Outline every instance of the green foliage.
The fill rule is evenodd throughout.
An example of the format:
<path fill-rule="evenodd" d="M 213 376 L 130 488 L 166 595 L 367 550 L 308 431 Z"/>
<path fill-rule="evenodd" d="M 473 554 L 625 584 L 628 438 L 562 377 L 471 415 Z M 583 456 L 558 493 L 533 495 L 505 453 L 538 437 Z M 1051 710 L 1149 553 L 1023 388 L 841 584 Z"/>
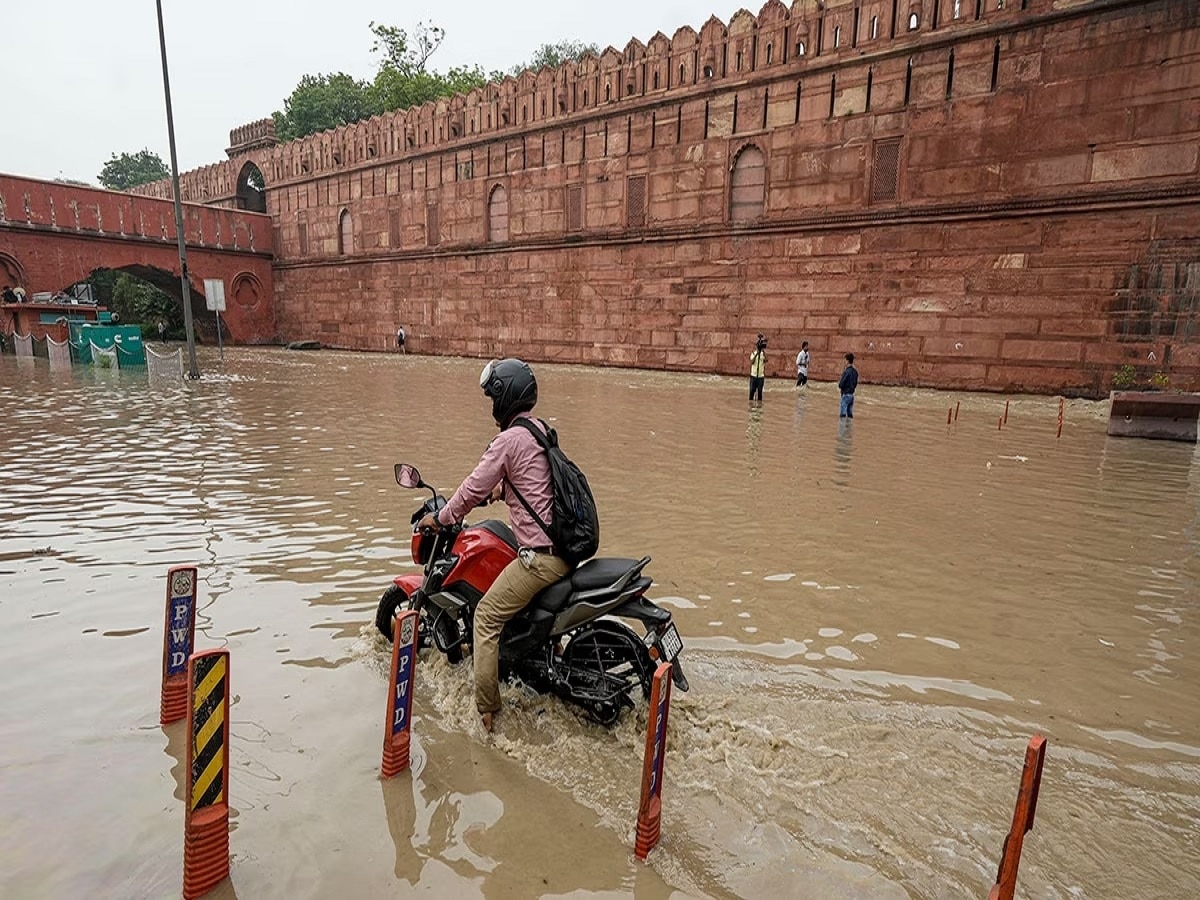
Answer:
<path fill-rule="evenodd" d="M 169 169 L 158 155 L 147 148 L 132 154 L 130 153 L 113 154 L 109 161 L 105 163 L 97 178 L 104 188 L 122 191 L 168 177 Z"/>
<path fill-rule="evenodd" d="M 1136 371 L 1132 365 L 1126 364 L 1118 368 L 1112 379 L 1112 387 L 1115 389 L 1127 389 L 1133 386 L 1136 382 Z"/>
<path fill-rule="evenodd" d="M 1166 390 L 1170 385 L 1169 376 L 1165 373 L 1160 371 L 1153 374 L 1149 380 L 1149 384 L 1152 389 L 1161 390 Z"/>
<path fill-rule="evenodd" d="M 277 134 L 284 142 L 373 116 L 382 111 L 375 98 L 371 84 L 344 73 L 305 75 L 284 103 L 284 110 L 272 113 Z"/>
<path fill-rule="evenodd" d="M 469 91 L 501 77 L 501 73 L 486 73 L 478 66 L 451 67 L 445 74 L 429 69 L 427 63 L 444 39 L 445 31 L 432 23 L 418 23 L 411 33 L 402 28 L 370 22 L 370 30 L 376 36 L 370 52 L 380 55 L 379 69 L 373 81 L 358 80 L 344 73 L 328 75 L 305 75 L 284 104 L 284 109 L 273 114 L 277 135 L 286 141 L 340 126 L 388 111 L 411 108 L 439 98 Z"/>
<path fill-rule="evenodd" d="M 182 334 L 184 329 L 182 307 L 177 300 L 148 282 L 134 276 L 118 271 L 105 269 L 94 272 L 87 280 L 92 287 L 93 296 L 99 306 L 106 307 L 118 315 L 120 322 L 128 324 L 140 324 L 144 338 L 157 338 L 157 323 L 160 319 L 166 322 L 168 336 Z"/>
<path fill-rule="evenodd" d="M 509 73 L 515 76 L 528 69 L 535 72 L 543 68 L 554 68 L 569 60 L 577 62 L 585 55 L 589 53 L 599 56 L 600 48 L 594 44 L 588 44 L 575 40 L 562 40 L 556 43 L 547 43 L 538 48 L 528 62 L 514 66 Z"/>

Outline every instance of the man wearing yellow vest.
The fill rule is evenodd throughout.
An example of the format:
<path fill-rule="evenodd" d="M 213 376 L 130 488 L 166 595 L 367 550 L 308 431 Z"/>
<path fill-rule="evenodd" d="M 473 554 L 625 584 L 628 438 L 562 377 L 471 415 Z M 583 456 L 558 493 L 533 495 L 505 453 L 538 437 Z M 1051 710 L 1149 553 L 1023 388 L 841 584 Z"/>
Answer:
<path fill-rule="evenodd" d="M 766 362 L 765 351 L 767 347 L 767 340 L 762 333 L 758 333 L 755 350 L 750 357 L 751 366 L 750 377 L 750 394 L 749 398 L 752 404 L 756 399 L 761 405 L 765 380 L 765 366 Z"/>

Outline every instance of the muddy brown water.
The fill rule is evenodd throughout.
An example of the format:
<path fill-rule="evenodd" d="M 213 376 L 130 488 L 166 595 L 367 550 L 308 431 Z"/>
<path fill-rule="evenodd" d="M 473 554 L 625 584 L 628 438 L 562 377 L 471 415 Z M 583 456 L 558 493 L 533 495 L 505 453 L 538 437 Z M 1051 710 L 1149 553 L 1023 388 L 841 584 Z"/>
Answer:
<path fill-rule="evenodd" d="M 834 386 L 770 382 L 762 409 L 748 410 L 743 379 L 540 365 L 541 405 L 598 494 L 606 555 L 652 555 L 653 595 L 675 612 L 693 691 L 675 695 L 664 791 L 663 842 L 644 865 L 631 855 L 645 721 L 644 706 L 608 732 L 558 702 L 509 686 L 494 740 L 477 730 L 468 668 L 425 657 L 418 670 L 413 773 L 378 781 L 387 655 L 369 626 L 378 597 L 393 575 L 409 570 L 409 517 L 421 498 L 394 485 L 391 464 L 403 459 L 448 493 L 468 471 L 494 430 L 477 384 L 479 361 L 241 348 L 200 354 L 204 377 L 196 384 L 0 357 L 0 896 L 177 896 L 182 858 L 182 727 L 157 725 L 165 571 L 174 564 L 201 568 L 197 645 L 232 651 L 232 879 L 220 896 L 429 896 L 984 897 L 1011 817 L 1026 739 L 1039 730 L 1050 739 L 1036 823 L 1026 842 L 1017 896 L 1047 898 L 1176 898 L 1200 896 L 1200 736 L 1197 602 L 1199 473 L 1194 446 L 1105 437 L 1106 403 L 1067 402 L 1061 439 L 1056 398 L 1011 397 L 1008 425 L 997 429 L 1005 398 L 863 386 L 853 422 L 839 422 Z"/>

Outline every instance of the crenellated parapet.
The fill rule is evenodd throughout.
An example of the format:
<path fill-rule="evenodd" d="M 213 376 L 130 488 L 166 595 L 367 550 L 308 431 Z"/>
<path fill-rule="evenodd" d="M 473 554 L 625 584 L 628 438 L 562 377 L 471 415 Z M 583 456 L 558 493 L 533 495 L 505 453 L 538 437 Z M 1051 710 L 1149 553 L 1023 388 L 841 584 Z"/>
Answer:
<path fill-rule="evenodd" d="M 667 104 L 736 87 L 856 65 L 986 29 L 1082 7 L 1111 5 L 1115 0 L 1079 0 L 1065 5 L 1061 0 L 796 0 L 789 6 L 777 0 L 768 0 L 755 15 L 742 8 L 726 23 L 713 15 L 697 30 L 683 25 L 669 37 L 659 32 L 645 42 L 633 37 L 621 50 L 612 47 L 554 67 L 509 76 L 463 94 L 388 113 L 285 143 L 278 142 L 271 118 L 234 128 L 230 134 L 229 161 L 182 174 L 181 188 L 186 200 L 234 205 L 240 169 L 247 159 L 253 159 L 271 186 L 356 168 L 374 162 L 466 147 L 488 140 L 517 139 L 525 132 L 608 115 L 618 109 Z M 169 181 L 140 188 L 140 193 L 170 197 Z"/>
<path fill-rule="evenodd" d="M 254 150 L 272 147 L 280 143 L 279 139 L 276 134 L 274 120 L 269 117 L 232 129 L 230 133 L 230 146 L 226 151 L 227 155 L 231 158 L 248 153 Z"/>

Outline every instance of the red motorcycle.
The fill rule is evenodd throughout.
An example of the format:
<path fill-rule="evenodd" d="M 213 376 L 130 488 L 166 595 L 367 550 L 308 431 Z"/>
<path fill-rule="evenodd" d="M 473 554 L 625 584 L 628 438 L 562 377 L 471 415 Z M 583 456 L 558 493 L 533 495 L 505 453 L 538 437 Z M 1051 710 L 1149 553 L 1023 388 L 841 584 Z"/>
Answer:
<path fill-rule="evenodd" d="M 642 572 L 651 557 L 639 559 L 595 558 L 580 565 L 561 580 L 537 593 L 524 610 L 506 624 L 500 642 L 500 677 L 514 677 L 542 692 L 551 692 L 583 708 L 592 719 L 604 725 L 613 725 L 638 691 L 648 698 L 656 661 L 672 662 L 672 680 L 681 691 L 689 688 L 678 659 L 683 647 L 670 613 L 643 596 L 653 581 Z M 433 646 L 457 664 L 472 638 L 474 609 L 497 576 L 518 554 L 518 545 L 508 524 L 491 518 L 473 525 L 457 524 L 437 531 L 415 527 L 423 515 L 442 509 L 447 500 L 422 481 L 418 470 L 409 464 L 395 465 L 396 480 L 402 487 L 430 489 L 432 495 L 413 515 L 412 559 L 423 567 L 423 573 L 398 576 L 381 598 L 376 617 L 377 628 L 391 641 L 395 616 L 406 608 L 419 611 L 421 646 Z M 638 621 L 646 627 L 643 637 L 615 617 Z"/>

